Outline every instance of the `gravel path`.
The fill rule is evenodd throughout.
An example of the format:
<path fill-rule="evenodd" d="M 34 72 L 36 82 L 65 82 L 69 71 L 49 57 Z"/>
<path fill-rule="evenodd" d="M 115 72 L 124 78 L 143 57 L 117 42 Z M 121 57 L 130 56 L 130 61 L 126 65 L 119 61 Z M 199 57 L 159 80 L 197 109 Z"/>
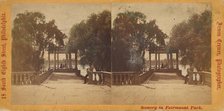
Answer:
<path fill-rule="evenodd" d="M 211 88 L 207 86 L 185 85 L 183 80 L 179 79 L 172 79 L 169 75 L 168 79 L 164 78 L 163 74 L 158 74 L 154 77 L 153 81 L 149 81 L 144 84 L 140 85 L 115 86 L 111 88 L 107 86 L 83 84 L 83 80 L 76 76 L 68 73 L 54 73 L 41 85 L 22 85 L 24 86 L 14 85 L 12 87 L 12 104 L 25 105 L 44 105 L 55 105 L 59 104 L 62 105 L 67 104 L 65 105 L 71 104 L 76 105 L 74 104 L 81 105 L 98 105 L 102 104 L 106 105 L 115 104 L 126 105 L 124 104 L 131 105 L 136 105 L 143 104 L 147 105 L 152 104 L 170 104 L 168 105 L 177 104 L 193 104 L 191 105 L 200 104 L 211 104 Z"/>

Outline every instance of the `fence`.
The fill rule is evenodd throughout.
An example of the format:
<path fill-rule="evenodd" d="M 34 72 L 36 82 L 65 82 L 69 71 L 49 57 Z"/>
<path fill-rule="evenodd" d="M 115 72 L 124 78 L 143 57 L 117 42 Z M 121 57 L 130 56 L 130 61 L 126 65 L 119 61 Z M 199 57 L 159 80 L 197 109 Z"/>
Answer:
<path fill-rule="evenodd" d="M 140 74 L 141 73 L 135 72 L 109 72 L 101 71 L 98 71 L 90 73 L 88 80 L 88 83 L 91 84 L 98 84 L 111 86 L 112 85 L 135 85 L 143 83 L 143 82 L 149 78 L 152 73 L 152 71 L 145 72 Z"/>
<path fill-rule="evenodd" d="M 201 84 L 211 86 L 211 72 L 199 71 L 200 72 L 195 72 L 191 75 L 189 75 L 189 82 L 188 80 L 189 84 Z"/>
<path fill-rule="evenodd" d="M 54 69 L 54 72 L 58 72 L 69 73 L 74 73 L 78 76 L 82 76 L 80 74 L 80 70 L 76 69 L 75 69 L 69 68 L 71 69 Z"/>
<path fill-rule="evenodd" d="M 98 71 L 90 73 L 88 80 L 88 83 L 91 84 L 104 84 L 110 86 L 111 86 L 111 77 L 112 73 L 110 72 L 101 71 Z"/>
<path fill-rule="evenodd" d="M 22 72 L 12 72 L 12 84 L 19 85 L 23 85 L 36 84 L 40 84 L 45 80 L 46 80 L 49 75 L 54 71 L 52 70 L 48 70 L 50 71 L 45 72 L 41 74 L 40 74 L 37 72 L 32 71 Z"/>
<path fill-rule="evenodd" d="M 141 84 L 145 82 L 151 75 L 152 77 L 152 75 L 154 71 L 146 71 L 148 72 L 141 73 L 141 74 L 137 76 L 136 83 L 137 84 Z"/>
<path fill-rule="evenodd" d="M 48 70 L 48 71 L 38 75 L 36 75 L 34 80 L 33 84 L 38 84 L 38 85 L 42 83 L 52 74 L 53 70 L 51 69 L 52 70 Z"/>
<path fill-rule="evenodd" d="M 112 72 L 112 81 L 113 83 L 111 84 L 116 85 L 125 85 L 136 84 L 136 79 L 138 78 L 136 78 L 138 74 L 139 73 L 133 72 Z"/>
<path fill-rule="evenodd" d="M 37 74 L 38 73 L 29 71 L 27 72 L 12 72 L 12 84 L 21 85 L 28 84 L 32 84 L 35 78 L 35 74 L 36 76 Z"/>

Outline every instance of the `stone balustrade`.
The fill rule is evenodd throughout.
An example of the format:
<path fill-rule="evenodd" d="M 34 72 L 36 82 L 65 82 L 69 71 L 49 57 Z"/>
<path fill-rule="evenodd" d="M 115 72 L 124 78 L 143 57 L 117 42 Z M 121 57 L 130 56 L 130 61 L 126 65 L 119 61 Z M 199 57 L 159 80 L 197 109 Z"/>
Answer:
<path fill-rule="evenodd" d="M 20 85 L 31 84 L 34 82 L 35 76 L 36 75 L 38 74 L 35 72 L 28 71 L 26 72 L 12 72 L 12 84 Z"/>
<path fill-rule="evenodd" d="M 90 73 L 88 80 L 88 83 L 91 84 L 104 84 L 110 86 L 111 86 L 111 77 L 112 73 L 111 72 L 101 71 L 98 71 Z"/>
<path fill-rule="evenodd" d="M 127 85 L 136 84 L 136 79 L 138 78 L 136 78 L 138 74 L 139 73 L 133 72 L 113 72 L 113 76 L 111 77 L 113 77 L 112 82 L 113 80 L 113 85 Z"/>
<path fill-rule="evenodd" d="M 135 85 L 143 83 L 152 73 L 153 72 L 148 71 L 143 73 L 133 72 L 109 72 L 101 71 L 98 71 L 90 73 L 88 80 L 88 83 L 91 84 L 98 84 L 111 86 L 112 85 Z"/>
<path fill-rule="evenodd" d="M 41 73 L 36 72 L 32 71 L 16 72 L 12 72 L 12 76 L 11 76 L 12 78 L 11 81 L 12 79 L 11 83 L 15 85 L 25 85 L 36 84 L 40 84 L 45 80 L 46 80 L 49 75 L 54 71 L 52 70 L 48 70 L 48 71 Z"/>
<path fill-rule="evenodd" d="M 193 72 L 193 74 L 189 75 L 189 78 L 188 83 L 191 84 L 201 84 L 211 86 L 211 72 L 200 71 L 198 72 Z"/>

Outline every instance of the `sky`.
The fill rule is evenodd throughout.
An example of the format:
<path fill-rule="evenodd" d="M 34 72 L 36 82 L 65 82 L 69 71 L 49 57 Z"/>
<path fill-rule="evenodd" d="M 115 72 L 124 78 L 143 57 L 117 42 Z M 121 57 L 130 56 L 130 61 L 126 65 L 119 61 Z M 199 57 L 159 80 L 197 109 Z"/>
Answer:
<path fill-rule="evenodd" d="M 68 36 L 71 28 L 72 28 L 73 25 L 78 23 L 82 21 L 82 20 L 86 20 L 92 13 L 99 13 L 104 10 L 110 10 L 111 5 L 109 4 L 92 4 L 88 3 L 84 4 L 79 3 L 75 4 L 59 4 L 55 3 L 41 4 L 36 4 L 38 3 L 32 4 L 28 4 L 17 4 L 13 5 L 12 12 L 12 19 L 13 21 L 18 13 L 22 13 L 26 11 L 37 11 L 43 13 L 45 16 L 47 21 L 54 19 L 58 28 Z"/>
<path fill-rule="evenodd" d="M 67 35 L 69 35 L 70 30 L 73 25 L 85 20 L 93 13 L 99 13 L 104 10 L 110 10 L 112 13 L 112 20 L 115 20 L 114 19 L 118 13 L 127 11 L 138 11 L 144 13 L 146 16 L 147 22 L 151 20 L 156 19 L 156 23 L 162 31 L 169 35 L 171 30 L 174 25 L 188 19 L 192 14 L 196 13 L 200 13 L 207 9 L 211 10 L 210 9 L 210 5 L 206 4 L 192 3 L 124 3 L 102 4 L 84 3 L 80 3 L 60 4 L 54 3 L 36 4 L 24 3 L 22 4 L 14 4 L 12 10 L 12 20 L 14 20 L 16 16 L 16 14 L 25 12 L 26 11 L 37 11 L 42 13 L 46 16 L 46 20 L 48 21 L 54 19 L 59 29 Z"/>
<path fill-rule="evenodd" d="M 197 14 L 201 13 L 205 10 L 210 10 L 210 5 L 206 4 L 190 3 L 148 3 L 136 3 L 124 4 L 118 3 L 112 5 L 112 11 L 113 9 L 112 15 L 113 19 L 115 18 L 118 13 L 127 11 L 136 11 L 141 12 L 145 14 L 147 18 L 145 19 L 148 21 L 155 19 L 156 20 L 156 24 L 158 25 L 160 29 L 168 35 L 170 35 L 171 30 L 174 25 L 186 20 L 193 14 L 197 13 Z"/>
<path fill-rule="evenodd" d="M 211 10 L 211 9 L 210 5 L 206 4 L 192 3 L 122 3 L 102 4 L 85 3 L 87 4 L 81 3 L 76 3 L 64 4 L 50 3 L 40 4 L 36 3 L 34 4 L 26 3 L 28 4 L 23 3 L 25 4 L 14 4 L 12 8 L 12 21 L 13 21 L 18 13 L 22 13 L 26 11 L 35 11 L 43 13 L 46 17 L 46 21 L 48 21 L 54 19 L 58 28 L 68 36 L 69 36 L 70 29 L 71 29 L 73 25 L 79 23 L 83 20 L 85 20 L 93 13 L 99 13 L 103 11 L 104 10 L 110 10 L 112 14 L 112 20 L 114 20 L 115 19 L 117 14 L 120 13 L 127 11 L 136 11 L 141 12 L 147 16 L 146 20 L 149 21 L 155 19 L 157 24 L 161 30 L 167 34 L 169 36 L 174 25 L 187 20 L 192 14 L 197 13 L 201 13 L 205 10 Z M 65 55 L 60 55 L 60 59 L 65 59 Z M 161 59 L 165 59 L 166 55 L 161 55 Z M 145 57 L 148 58 L 148 53 L 146 53 Z M 44 58 L 47 59 L 47 53 Z M 154 58 L 154 55 L 152 55 L 152 58 Z M 53 59 L 53 56 L 50 58 Z M 174 57 L 175 59 L 175 55 L 173 55 Z"/>

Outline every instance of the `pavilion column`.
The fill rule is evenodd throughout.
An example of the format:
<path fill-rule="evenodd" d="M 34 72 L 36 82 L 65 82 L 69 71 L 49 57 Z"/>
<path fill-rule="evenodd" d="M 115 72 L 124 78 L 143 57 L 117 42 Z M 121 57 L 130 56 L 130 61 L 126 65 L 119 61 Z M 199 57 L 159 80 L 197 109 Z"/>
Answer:
<path fill-rule="evenodd" d="M 68 67 L 68 54 L 66 52 L 65 56 L 66 54 L 65 66 L 67 69 Z"/>
<path fill-rule="evenodd" d="M 66 53 L 66 68 L 69 68 L 69 55 L 70 54 Z"/>
<path fill-rule="evenodd" d="M 69 55 L 69 67 L 71 70 L 72 66 L 72 62 L 71 57 L 71 53 L 69 53 L 68 57 Z"/>
<path fill-rule="evenodd" d="M 179 69 L 179 60 L 178 56 L 179 56 L 178 52 L 176 52 L 176 69 Z"/>
<path fill-rule="evenodd" d="M 160 52 L 158 52 L 158 69 L 160 69 Z"/>
<path fill-rule="evenodd" d="M 54 69 L 56 69 L 56 47 L 54 47 L 54 52 L 53 50 L 54 56 Z"/>
<path fill-rule="evenodd" d="M 78 60 L 77 53 L 78 53 L 76 49 L 75 54 L 75 68 L 77 71 L 78 67 Z"/>
<path fill-rule="evenodd" d="M 72 60 L 73 56 L 71 52 L 71 59 L 70 57 L 71 63 L 71 68 L 72 68 L 74 63 L 73 62 L 73 58 Z"/>
<path fill-rule="evenodd" d="M 59 61 L 59 46 L 57 49 L 57 68 L 59 69 L 60 66 Z"/>
<path fill-rule="evenodd" d="M 151 52 L 149 50 L 149 68 L 151 71 Z"/>
<path fill-rule="evenodd" d="M 170 68 L 170 64 L 169 57 L 169 53 L 167 53 L 167 67 Z"/>
<path fill-rule="evenodd" d="M 157 51 L 155 51 L 155 69 L 157 69 Z"/>
<path fill-rule="evenodd" d="M 48 48 L 48 69 L 50 69 L 50 52 Z"/>
<path fill-rule="evenodd" d="M 170 61 L 171 69 L 173 69 L 173 57 L 171 52 L 170 54 Z"/>

